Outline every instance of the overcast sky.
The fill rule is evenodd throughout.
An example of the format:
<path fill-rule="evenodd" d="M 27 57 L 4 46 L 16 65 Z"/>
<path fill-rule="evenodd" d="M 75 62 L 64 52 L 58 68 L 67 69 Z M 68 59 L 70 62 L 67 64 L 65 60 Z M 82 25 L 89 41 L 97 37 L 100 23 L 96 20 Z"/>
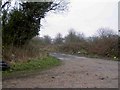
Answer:
<path fill-rule="evenodd" d="M 113 29 L 116 33 L 118 30 L 118 0 L 70 0 L 69 11 L 63 14 L 60 14 L 48 13 L 45 19 L 42 20 L 42 25 L 43 25 L 40 32 L 40 36 L 48 35 L 52 37 L 53 39 L 56 35 L 56 34 L 60 32 L 64 37 L 68 32 L 71 29 L 69 28 L 73 28 L 78 32 L 82 32 L 86 35 L 84 36 L 90 36 L 94 35 L 97 29 L 103 27 L 107 27 Z"/>

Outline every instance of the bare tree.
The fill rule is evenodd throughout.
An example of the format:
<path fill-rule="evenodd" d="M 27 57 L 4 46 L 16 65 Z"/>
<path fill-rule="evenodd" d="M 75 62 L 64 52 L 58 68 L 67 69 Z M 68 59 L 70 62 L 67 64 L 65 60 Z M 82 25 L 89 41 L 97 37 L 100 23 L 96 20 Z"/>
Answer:
<path fill-rule="evenodd" d="M 117 57 L 118 55 L 117 56 L 118 50 L 117 51 L 118 43 L 118 35 L 116 34 L 115 33 L 112 29 L 106 28 L 101 28 L 99 29 L 98 29 L 97 33 L 98 35 L 94 37 L 92 37 L 90 42 L 89 43 L 89 52 L 95 54 L 103 56 L 112 57 Z"/>
<path fill-rule="evenodd" d="M 111 36 L 115 34 L 115 32 L 113 32 L 113 30 L 109 28 L 99 28 L 97 31 L 98 36 L 102 38 L 106 38 Z"/>
<path fill-rule="evenodd" d="M 63 43 L 63 39 L 61 34 L 59 33 L 58 33 L 54 40 L 54 44 L 62 44 Z"/>
<path fill-rule="evenodd" d="M 46 35 L 45 35 L 43 39 L 44 44 L 48 44 L 47 45 L 51 44 L 51 40 L 52 40 L 50 36 Z"/>

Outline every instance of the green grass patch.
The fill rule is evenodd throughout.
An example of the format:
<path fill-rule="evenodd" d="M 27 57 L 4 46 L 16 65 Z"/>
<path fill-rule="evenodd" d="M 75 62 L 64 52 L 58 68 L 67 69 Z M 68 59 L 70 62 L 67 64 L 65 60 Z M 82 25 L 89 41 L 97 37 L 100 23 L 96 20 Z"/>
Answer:
<path fill-rule="evenodd" d="M 11 69 L 7 71 L 3 71 L 2 73 L 3 79 L 6 78 L 10 78 L 18 76 L 25 76 L 29 74 L 33 74 L 34 73 L 42 71 L 40 70 L 48 69 L 52 67 L 60 65 L 60 60 L 57 59 L 53 57 L 49 56 L 47 57 L 46 57 L 42 59 L 38 58 L 39 59 L 34 59 L 27 61 L 29 62 L 23 63 L 15 63 L 15 64 L 11 66 Z"/>

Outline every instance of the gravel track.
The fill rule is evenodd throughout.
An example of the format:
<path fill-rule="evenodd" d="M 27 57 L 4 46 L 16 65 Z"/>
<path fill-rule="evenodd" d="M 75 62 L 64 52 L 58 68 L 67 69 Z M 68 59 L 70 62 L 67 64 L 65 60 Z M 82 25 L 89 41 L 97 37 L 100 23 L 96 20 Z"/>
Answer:
<path fill-rule="evenodd" d="M 37 75 L 34 75 L 29 77 L 14 79 L 4 80 L 3 83 L 3 88 L 118 88 L 118 63 L 117 61 L 105 60 L 101 59 L 97 59 L 82 57 L 57 53 L 51 53 L 50 55 L 54 56 L 61 60 L 62 60 L 62 65 L 56 67 L 49 70 L 46 70 L 41 72 Z"/>

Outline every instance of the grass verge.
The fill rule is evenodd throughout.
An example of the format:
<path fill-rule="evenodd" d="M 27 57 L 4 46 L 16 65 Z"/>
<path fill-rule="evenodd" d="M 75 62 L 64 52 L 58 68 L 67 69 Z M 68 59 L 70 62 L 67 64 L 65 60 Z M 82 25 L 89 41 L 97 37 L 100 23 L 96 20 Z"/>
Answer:
<path fill-rule="evenodd" d="M 16 63 L 13 65 L 12 65 L 10 70 L 4 71 L 3 70 L 2 75 L 3 79 L 15 78 L 18 77 L 16 78 L 20 77 L 25 76 L 32 74 L 35 74 L 43 70 L 51 68 L 55 66 L 57 66 L 61 64 L 61 61 L 55 58 L 56 57 L 49 56 L 47 57 L 46 57 L 42 59 L 38 58 L 39 59 L 32 59 L 25 63 Z"/>

